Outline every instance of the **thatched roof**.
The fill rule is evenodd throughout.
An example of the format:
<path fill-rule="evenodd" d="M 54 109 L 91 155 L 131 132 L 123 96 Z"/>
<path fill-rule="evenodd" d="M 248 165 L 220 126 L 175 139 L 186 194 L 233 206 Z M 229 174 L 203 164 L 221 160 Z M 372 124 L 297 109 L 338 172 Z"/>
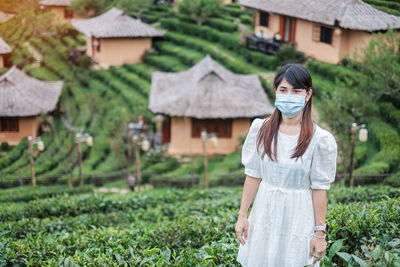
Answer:
<path fill-rule="evenodd" d="M 41 81 L 27 75 L 15 66 L 0 76 L 0 116 L 32 116 L 40 114 L 42 112 L 48 112 L 54 110 L 62 91 L 63 81 L 49 82 Z"/>
<path fill-rule="evenodd" d="M 395 16 L 379 10 L 365 3 L 361 0 L 305 0 L 301 1 L 293 0 L 240 0 L 237 2 L 241 5 L 273 13 L 280 14 L 329 25 L 335 25 L 335 20 L 340 27 L 347 29 L 369 31 L 369 32 L 381 30 L 385 30 L 388 23 L 392 29 L 400 29 L 400 16 Z"/>
<path fill-rule="evenodd" d="M 127 15 L 122 11 L 118 9 L 113 7 L 108 11 L 96 17 L 91 18 L 87 19 L 72 19 L 71 24 L 79 31 L 83 33 L 87 36 L 92 36 L 98 38 L 109 38 L 132 37 L 145 37 L 162 36 L 167 32 L 164 30 L 159 30 L 150 26 L 143 22 L 138 19 L 134 19 Z"/>
<path fill-rule="evenodd" d="M 247 75 L 233 73 L 217 63 L 207 54 L 205 58 L 190 68 L 184 71 L 173 73 L 169 73 L 154 71 L 152 74 L 151 89 L 148 109 L 155 113 L 161 113 L 173 116 L 184 116 L 198 118 L 227 118 L 254 117 L 273 113 L 273 108 L 269 101 L 257 74 Z"/>
<path fill-rule="evenodd" d="M 40 5 L 51 6 L 70 6 L 70 0 L 42 0 L 44 1 L 40 1 Z"/>
<path fill-rule="evenodd" d="M 10 53 L 12 52 L 12 48 L 1 38 L 3 37 L 0 37 L 0 54 L 5 54 Z"/>
<path fill-rule="evenodd" d="M 0 23 L 3 23 L 9 20 L 15 16 L 15 14 L 12 14 L 6 13 L 2 11 L 0 11 Z"/>

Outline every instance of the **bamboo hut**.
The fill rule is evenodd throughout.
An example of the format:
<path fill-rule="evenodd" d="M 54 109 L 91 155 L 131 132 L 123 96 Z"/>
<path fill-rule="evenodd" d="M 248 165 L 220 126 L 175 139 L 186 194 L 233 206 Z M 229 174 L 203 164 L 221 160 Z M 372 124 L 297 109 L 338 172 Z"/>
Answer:
<path fill-rule="evenodd" d="M 12 48 L 0 37 L 0 68 L 2 68 L 8 66 L 8 58 L 11 52 L 12 52 Z"/>
<path fill-rule="evenodd" d="M 24 138 L 28 136 L 36 137 L 41 114 L 49 112 L 55 109 L 62 91 L 63 81 L 49 82 L 41 81 L 27 75 L 15 66 L 0 76 L 0 105 L 0 143 L 6 142 L 10 145 L 16 145 Z"/>
<path fill-rule="evenodd" d="M 144 23 L 138 19 L 134 19 L 127 15 L 122 11 L 114 7 L 105 13 L 93 18 L 82 20 L 78 20 L 72 19 L 71 23 L 77 30 L 85 34 L 87 42 L 87 54 L 91 57 L 101 66 L 107 68 L 112 65 L 117 66 L 127 63 L 138 63 L 142 61 L 141 57 L 147 49 L 152 48 L 152 38 L 162 36 L 167 32 L 164 30 L 159 30 Z"/>
<path fill-rule="evenodd" d="M 247 132 L 253 117 L 268 115 L 272 113 L 274 108 L 272 107 L 256 73 L 251 75 L 236 74 L 226 69 L 215 61 L 208 54 L 200 62 L 185 71 L 170 73 L 156 71 L 152 73 L 151 88 L 148 107 L 152 112 L 164 115 L 165 119 L 163 123 L 162 138 L 164 144 L 168 144 L 168 154 L 175 155 L 201 154 L 203 150 L 200 134 L 203 129 L 207 129 L 208 133 L 215 132 L 218 138 L 218 145 L 214 147 L 211 143 L 207 143 L 207 153 L 212 154 L 226 154 L 234 151 L 240 136 Z"/>
<path fill-rule="evenodd" d="M 379 10 L 360 0 L 322 0 L 318 1 L 310 0 L 299 1 L 293 0 L 240 0 L 237 2 L 245 8 L 251 8 L 255 10 L 254 15 L 254 33 L 256 34 L 262 29 L 264 37 L 273 38 L 274 34 L 279 33 L 283 42 L 296 44 L 296 49 L 303 52 L 307 55 L 324 62 L 337 64 L 348 54 L 350 58 L 353 58 L 353 51 L 366 45 L 374 32 L 385 31 L 388 25 L 393 29 L 400 29 L 400 17 L 389 14 Z"/>

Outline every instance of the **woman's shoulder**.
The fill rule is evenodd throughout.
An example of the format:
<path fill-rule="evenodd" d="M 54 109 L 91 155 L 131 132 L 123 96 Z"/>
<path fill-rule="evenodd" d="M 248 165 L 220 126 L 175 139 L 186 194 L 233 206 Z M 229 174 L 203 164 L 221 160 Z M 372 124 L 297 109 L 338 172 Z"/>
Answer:
<path fill-rule="evenodd" d="M 332 132 L 324 128 L 323 128 L 317 124 L 316 125 L 316 132 L 317 142 L 321 145 L 332 145 L 330 146 L 336 145 L 336 141 L 335 137 Z"/>
<path fill-rule="evenodd" d="M 258 129 L 256 130 L 260 129 L 260 128 L 263 124 L 266 119 L 269 119 L 267 118 L 256 118 L 252 121 L 251 126 L 252 129 Z"/>

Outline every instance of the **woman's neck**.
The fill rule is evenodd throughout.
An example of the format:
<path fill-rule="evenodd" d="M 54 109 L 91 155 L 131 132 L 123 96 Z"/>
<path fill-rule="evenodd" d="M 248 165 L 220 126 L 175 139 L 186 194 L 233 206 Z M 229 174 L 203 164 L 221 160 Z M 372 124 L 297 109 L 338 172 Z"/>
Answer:
<path fill-rule="evenodd" d="M 297 113 L 294 117 L 290 118 L 282 114 L 282 117 L 281 126 L 291 128 L 296 128 L 301 127 L 301 122 L 302 112 Z"/>

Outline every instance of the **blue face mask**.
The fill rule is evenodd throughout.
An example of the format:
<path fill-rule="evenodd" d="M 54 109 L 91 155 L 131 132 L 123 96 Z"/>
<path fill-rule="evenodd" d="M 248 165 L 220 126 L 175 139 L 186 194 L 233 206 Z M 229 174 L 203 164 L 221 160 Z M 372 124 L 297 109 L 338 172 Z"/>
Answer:
<path fill-rule="evenodd" d="M 305 104 L 305 96 L 303 95 L 283 94 L 276 94 L 275 107 L 277 107 L 284 115 L 289 117 L 293 117 L 297 114 L 304 108 Z"/>

